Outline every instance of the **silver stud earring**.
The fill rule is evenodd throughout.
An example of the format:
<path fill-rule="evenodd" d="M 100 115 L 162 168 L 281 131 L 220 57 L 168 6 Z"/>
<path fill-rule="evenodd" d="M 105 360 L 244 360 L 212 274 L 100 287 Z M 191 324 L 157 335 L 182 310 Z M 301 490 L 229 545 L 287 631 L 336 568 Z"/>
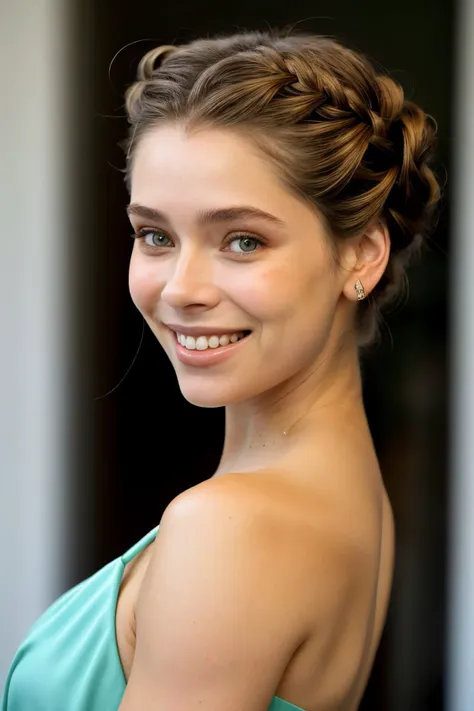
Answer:
<path fill-rule="evenodd" d="M 365 298 L 366 294 L 365 295 L 365 290 L 360 280 L 358 279 L 355 283 L 354 287 L 356 291 L 357 295 L 357 300 L 361 301 Z"/>

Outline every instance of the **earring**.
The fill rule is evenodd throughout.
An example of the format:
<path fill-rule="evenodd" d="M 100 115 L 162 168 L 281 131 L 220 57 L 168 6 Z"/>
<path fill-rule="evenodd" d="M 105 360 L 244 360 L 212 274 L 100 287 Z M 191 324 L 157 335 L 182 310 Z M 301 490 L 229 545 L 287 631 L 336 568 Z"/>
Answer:
<path fill-rule="evenodd" d="M 357 300 L 362 301 L 366 296 L 364 288 L 360 280 L 356 280 L 354 287 L 357 293 Z"/>

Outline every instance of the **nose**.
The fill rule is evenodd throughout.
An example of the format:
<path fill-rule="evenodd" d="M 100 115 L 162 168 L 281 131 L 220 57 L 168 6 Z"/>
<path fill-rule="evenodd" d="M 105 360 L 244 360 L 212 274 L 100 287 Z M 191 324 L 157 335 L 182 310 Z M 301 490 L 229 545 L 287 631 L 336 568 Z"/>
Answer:
<path fill-rule="evenodd" d="M 219 301 L 219 290 L 213 278 L 213 268 L 209 258 L 193 250 L 189 252 L 182 250 L 180 254 L 170 262 L 170 268 L 160 298 L 169 306 L 176 309 L 189 310 L 205 310 L 215 307 Z"/>

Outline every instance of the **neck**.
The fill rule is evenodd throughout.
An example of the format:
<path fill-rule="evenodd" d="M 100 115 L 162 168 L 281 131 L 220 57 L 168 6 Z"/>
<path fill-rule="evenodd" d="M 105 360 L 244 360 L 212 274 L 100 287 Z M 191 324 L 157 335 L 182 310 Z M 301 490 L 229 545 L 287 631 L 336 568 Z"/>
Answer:
<path fill-rule="evenodd" d="M 250 471 L 273 466 L 295 445 L 324 423 L 333 422 L 335 418 L 358 414 L 363 410 L 361 378 L 357 346 L 354 342 L 322 355 L 313 363 L 284 383 L 261 396 L 226 407 L 226 426 L 223 453 L 216 474 Z"/>

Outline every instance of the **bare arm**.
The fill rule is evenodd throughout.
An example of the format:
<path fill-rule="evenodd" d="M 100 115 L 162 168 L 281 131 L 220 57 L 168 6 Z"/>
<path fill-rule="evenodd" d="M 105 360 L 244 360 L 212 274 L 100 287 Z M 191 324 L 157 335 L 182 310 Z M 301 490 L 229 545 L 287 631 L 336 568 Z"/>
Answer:
<path fill-rule="evenodd" d="M 170 503 L 162 519 L 156 545 L 143 585 L 137 608 L 137 641 L 134 662 L 120 711 L 266 711 L 291 658 L 308 634 L 310 614 L 304 592 L 308 571 L 300 556 L 288 556 L 295 541 L 287 541 L 281 526 L 266 511 L 259 515 L 254 505 L 249 506 L 243 496 L 217 482 L 185 493 Z M 335 601 L 320 596 L 322 622 L 326 627 L 331 624 L 330 609 Z M 331 589 L 340 589 L 339 582 L 332 580 Z"/>

